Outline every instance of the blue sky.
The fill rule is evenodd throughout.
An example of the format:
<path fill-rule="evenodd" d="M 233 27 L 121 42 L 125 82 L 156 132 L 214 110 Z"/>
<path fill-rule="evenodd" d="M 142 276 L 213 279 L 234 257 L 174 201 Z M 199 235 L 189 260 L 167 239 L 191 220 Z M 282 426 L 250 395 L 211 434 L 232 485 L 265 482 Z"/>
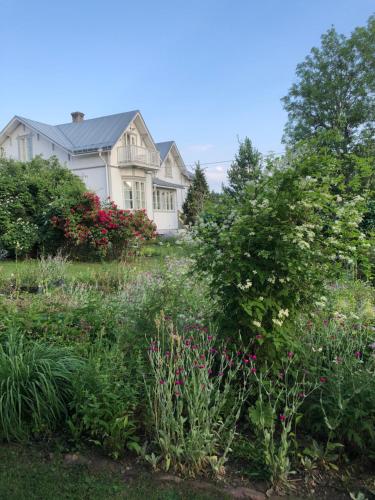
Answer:
<path fill-rule="evenodd" d="M 286 118 L 280 100 L 293 82 L 295 67 L 307 54 L 312 46 L 319 44 L 320 35 L 334 24 L 339 32 L 349 34 L 357 25 L 364 25 L 367 19 L 375 10 L 375 0 L 180 0 L 138 1 L 118 0 L 97 1 L 75 0 L 50 1 L 0 0 L 1 29 L 0 128 L 15 114 L 54 124 L 70 121 L 70 111 L 82 110 L 88 118 L 140 108 L 155 141 L 175 139 L 187 165 L 199 159 L 202 163 L 223 161 L 232 159 L 238 147 L 238 137 L 249 136 L 261 152 L 282 152 L 281 137 Z M 212 187 L 219 188 L 229 163 L 207 165 L 207 175 Z"/>

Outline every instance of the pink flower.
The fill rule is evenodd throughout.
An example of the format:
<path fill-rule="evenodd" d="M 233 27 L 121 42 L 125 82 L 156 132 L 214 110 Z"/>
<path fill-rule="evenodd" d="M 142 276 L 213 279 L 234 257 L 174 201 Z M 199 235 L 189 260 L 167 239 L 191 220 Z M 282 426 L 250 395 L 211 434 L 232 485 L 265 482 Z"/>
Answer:
<path fill-rule="evenodd" d="M 320 377 L 319 381 L 322 383 L 326 383 L 327 382 L 327 378 L 325 377 Z"/>
<path fill-rule="evenodd" d="M 280 421 L 283 422 L 286 420 L 286 419 L 285 415 L 281 414 L 279 416 Z"/>
<path fill-rule="evenodd" d="M 218 372 L 218 376 L 220 376 L 220 377 L 224 375 L 224 373 L 222 372 Z"/>
<path fill-rule="evenodd" d="M 252 367 L 251 369 L 251 373 L 255 374 L 257 371 L 255 367 Z"/>
<path fill-rule="evenodd" d="M 294 354 L 292 351 L 289 351 L 287 355 L 289 359 L 293 358 Z"/>
<path fill-rule="evenodd" d="M 183 385 L 184 381 L 183 383 L 183 380 L 176 380 L 175 383 L 175 385 L 179 385 L 179 386 Z"/>
<path fill-rule="evenodd" d="M 258 357 L 254 354 L 253 354 L 249 356 L 251 357 L 250 358 L 255 361 L 257 358 Z"/>
<path fill-rule="evenodd" d="M 243 361 L 245 364 L 249 363 L 249 359 L 245 358 L 244 357 Z"/>
<path fill-rule="evenodd" d="M 213 336 L 209 335 L 207 338 L 208 341 L 212 341 L 213 340 Z"/>
<path fill-rule="evenodd" d="M 165 380 L 161 379 L 160 382 L 161 385 L 164 385 L 165 384 Z"/>
<path fill-rule="evenodd" d="M 359 351 L 356 351 L 355 353 L 355 357 L 358 359 L 360 359 L 362 355 L 363 354 Z"/>

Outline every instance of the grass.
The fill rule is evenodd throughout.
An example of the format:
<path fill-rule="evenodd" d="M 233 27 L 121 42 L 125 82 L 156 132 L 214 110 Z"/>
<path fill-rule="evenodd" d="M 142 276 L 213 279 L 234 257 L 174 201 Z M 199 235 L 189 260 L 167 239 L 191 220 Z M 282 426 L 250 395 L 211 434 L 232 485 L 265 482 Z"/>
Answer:
<path fill-rule="evenodd" d="M 147 271 L 164 267 L 166 257 L 182 257 L 186 256 L 186 247 L 167 242 L 147 244 L 144 248 L 143 246 L 141 256 L 135 258 L 123 263 L 117 261 L 109 262 L 69 262 L 67 265 L 67 279 L 70 280 L 86 281 L 88 278 L 102 274 L 117 274 L 122 272 L 126 269 L 132 272 Z M 26 271 L 30 274 L 38 271 L 38 259 L 28 259 L 26 260 L 14 261 L 6 260 L 0 262 L 0 281 L 8 279 L 13 275 Z"/>
<path fill-rule="evenodd" d="M 18 445 L 2 445 L 0 449 L 0 499 L 5 500 L 58 500 L 62 499 L 77 500 L 138 499 L 160 500 L 207 499 L 224 498 L 222 494 L 214 492 L 195 492 L 191 490 L 190 483 L 173 485 L 163 484 L 151 475 L 145 472 L 138 474 L 135 479 L 126 479 L 120 469 L 112 470 L 108 467 L 90 467 L 86 465 L 66 465 L 61 454 L 55 454 L 51 457 L 44 451 L 35 447 L 30 447 Z"/>

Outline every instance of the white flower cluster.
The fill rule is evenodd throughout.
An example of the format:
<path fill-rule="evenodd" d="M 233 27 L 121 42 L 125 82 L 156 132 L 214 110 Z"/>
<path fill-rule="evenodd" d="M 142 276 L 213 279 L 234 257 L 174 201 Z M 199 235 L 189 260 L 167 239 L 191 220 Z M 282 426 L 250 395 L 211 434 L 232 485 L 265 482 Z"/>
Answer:
<path fill-rule="evenodd" d="M 244 290 L 243 291 L 248 289 L 252 287 L 253 284 L 248 278 L 244 284 L 241 284 L 241 283 L 237 285 L 240 290 Z"/>

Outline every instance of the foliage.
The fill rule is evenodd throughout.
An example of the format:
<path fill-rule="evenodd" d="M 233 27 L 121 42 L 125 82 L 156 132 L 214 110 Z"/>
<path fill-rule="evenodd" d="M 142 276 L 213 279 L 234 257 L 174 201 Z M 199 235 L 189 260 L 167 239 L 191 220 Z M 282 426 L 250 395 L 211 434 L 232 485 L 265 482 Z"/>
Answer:
<path fill-rule="evenodd" d="M 83 437 L 87 437 L 89 441 L 104 448 L 112 457 L 117 458 L 123 454 L 126 447 L 131 450 L 139 451 L 138 439 L 136 435 L 136 426 L 134 420 L 134 413 L 138 403 L 140 388 L 142 381 L 141 363 L 139 357 L 132 359 L 131 355 L 125 355 L 116 344 L 109 348 L 99 342 L 90 353 L 89 360 L 75 381 L 73 396 L 70 405 L 72 416 L 68 423 L 70 430 L 77 441 Z"/>
<path fill-rule="evenodd" d="M 244 141 L 240 142 L 239 150 L 235 157 L 234 161 L 231 165 L 227 173 L 228 181 L 228 186 L 224 187 L 223 191 L 231 196 L 239 197 L 241 193 L 249 182 L 256 182 L 262 174 L 261 167 L 262 157 L 259 151 L 253 147 L 251 140 L 247 137 L 245 137 Z"/>
<path fill-rule="evenodd" d="M 63 232 L 67 241 L 77 248 L 79 253 L 87 257 L 91 253 L 98 257 L 120 258 L 126 255 L 139 241 L 156 237 L 156 225 L 148 219 L 145 210 L 133 212 L 119 209 L 112 200 L 102 205 L 98 196 L 90 192 L 85 192 L 78 203 L 66 210 L 62 216 L 53 216 L 51 220 L 55 227 Z"/>
<path fill-rule="evenodd" d="M 54 251 L 61 243 L 51 233 L 51 228 L 48 222 L 52 212 L 60 211 L 63 207 L 70 206 L 84 191 L 84 183 L 69 170 L 59 164 L 56 158 L 45 160 L 40 157 L 36 157 L 29 163 L 18 162 L 0 157 L 0 175 L 1 179 L 0 192 L 0 247 L 9 252 L 10 256 L 28 254 L 32 251 L 43 250 Z"/>
<path fill-rule="evenodd" d="M 375 453 L 374 447 L 370 443 L 375 443 L 375 384 L 375 334 L 365 325 L 358 324 L 358 317 L 353 312 L 351 319 L 336 311 L 332 317 L 309 326 L 308 334 L 301 336 L 304 348 L 301 354 L 304 366 L 308 367 L 311 376 L 319 377 L 323 381 L 320 392 L 313 395 L 309 400 L 305 408 L 304 426 L 314 435 L 328 444 L 339 442 L 347 447 L 348 451 L 355 452 L 361 452 L 366 449 L 368 453 Z"/>
<path fill-rule="evenodd" d="M 257 183 L 249 183 L 240 201 L 223 203 L 204 217 L 196 230 L 195 256 L 198 270 L 211 278 L 211 290 L 217 293 L 232 331 L 239 328 L 254 336 L 259 333 L 270 346 L 269 357 L 274 349 L 290 348 L 287 327 L 295 313 L 302 307 L 307 308 L 324 299 L 323 294 L 324 283 L 344 266 L 352 266 L 360 257 L 365 264 L 369 245 L 359 229 L 364 200 L 358 196 L 346 202 L 338 195 L 332 194 L 329 171 L 336 160 L 330 156 L 323 157 L 309 152 L 300 155 L 291 155 L 284 160 L 281 166 L 274 162 L 268 162 L 273 169 Z"/>
<path fill-rule="evenodd" d="M 338 149 L 348 150 L 359 140 L 359 136 L 365 137 L 373 132 L 375 117 L 374 95 L 375 85 L 374 73 L 375 17 L 371 16 L 366 27 L 361 27 L 356 29 L 349 38 L 338 34 L 333 27 L 321 36 L 321 48 L 313 48 L 310 55 L 306 57 L 304 61 L 297 66 L 297 82 L 293 84 L 287 96 L 283 98 L 284 106 L 288 114 L 288 121 L 285 131 L 285 139 L 293 143 L 310 137 L 323 129 L 337 131 L 341 139 L 337 144 Z"/>
<path fill-rule="evenodd" d="M 306 376 L 299 367 L 293 352 L 289 351 L 278 372 L 276 373 L 270 369 L 264 368 L 258 371 L 254 370 L 254 375 L 258 385 L 258 396 L 254 405 L 250 407 L 249 412 L 250 421 L 257 429 L 257 439 L 263 451 L 264 461 L 268 471 L 273 487 L 277 491 L 282 491 L 289 487 L 289 475 L 291 471 L 290 455 L 293 442 L 296 438 L 296 427 L 302 415 L 300 409 L 304 401 L 317 387 L 316 381 L 309 381 Z"/>
<path fill-rule="evenodd" d="M 0 437 L 9 441 L 26 439 L 35 433 L 41 433 L 53 430 L 67 412 L 67 405 L 72 395 L 72 383 L 82 363 L 68 349 L 54 346 L 41 342 L 28 342 L 22 335 L 15 333 L 7 337 L 2 336 L 0 347 Z"/>
<path fill-rule="evenodd" d="M 161 315 L 157 338 L 150 343 L 149 356 L 151 367 L 151 380 L 147 380 L 146 386 L 149 398 L 154 438 L 158 446 L 163 467 L 167 470 L 171 468 L 192 476 L 210 467 L 218 474 L 222 472 L 235 432 L 235 426 L 240 414 L 241 407 L 248 393 L 248 384 L 250 372 L 242 360 L 234 361 L 230 353 L 221 346 L 214 348 L 213 336 L 208 333 L 207 328 L 193 325 L 186 331 L 183 337 L 178 334 L 172 322 L 167 322 Z M 237 377 L 240 383 L 234 387 Z M 157 463 L 154 455 L 150 459 Z"/>
<path fill-rule="evenodd" d="M 193 224 L 196 222 L 197 218 L 204 208 L 204 205 L 210 194 L 208 185 L 204 171 L 198 162 L 196 165 L 193 179 L 188 189 L 187 195 L 182 208 L 186 224 Z"/>

